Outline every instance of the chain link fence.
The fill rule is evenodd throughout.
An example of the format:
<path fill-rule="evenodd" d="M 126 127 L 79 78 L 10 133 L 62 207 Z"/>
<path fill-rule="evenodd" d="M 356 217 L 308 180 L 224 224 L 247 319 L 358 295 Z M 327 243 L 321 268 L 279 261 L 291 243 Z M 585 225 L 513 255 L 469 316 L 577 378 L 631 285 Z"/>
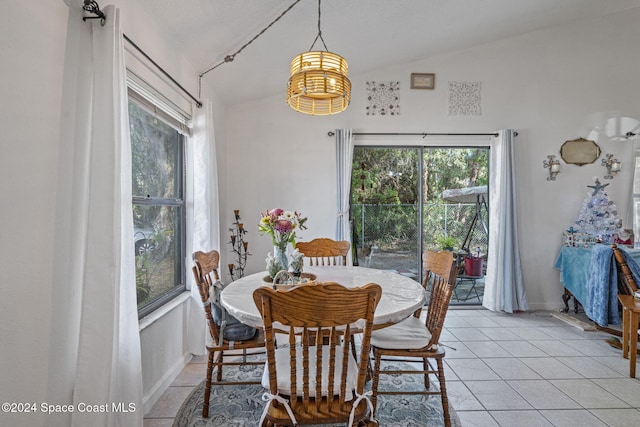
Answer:
<path fill-rule="evenodd" d="M 481 255 L 486 255 L 488 246 L 488 234 L 484 227 L 488 225 L 488 213 L 484 204 L 479 211 L 482 218 L 476 217 L 476 204 L 457 204 L 429 203 L 423 205 L 423 244 L 421 249 L 418 244 L 418 206 L 409 204 L 353 204 L 351 208 L 354 230 L 354 243 L 358 252 L 359 265 L 382 269 L 391 269 L 403 272 L 418 272 L 420 268 L 422 251 L 427 249 L 440 250 L 437 239 L 442 236 L 453 237 L 457 243 L 453 246 L 457 250 L 461 249 L 466 237 L 466 247 L 474 256 L 479 248 Z"/>

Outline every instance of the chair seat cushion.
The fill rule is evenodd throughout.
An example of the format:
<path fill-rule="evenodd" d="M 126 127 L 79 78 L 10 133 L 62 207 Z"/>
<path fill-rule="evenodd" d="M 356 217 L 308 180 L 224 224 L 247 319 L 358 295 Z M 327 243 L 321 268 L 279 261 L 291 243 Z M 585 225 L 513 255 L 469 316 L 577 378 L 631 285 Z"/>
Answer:
<path fill-rule="evenodd" d="M 251 340 L 257 334 L 257 329 L 248 325 L 242 323 L 237 319 L 229 314 L 220 303 L 220 296 L 223 286 L 218 282 L 210 287 L 210 300 L 213 318 L 215 322 L 222 331 L 223 339 L 230 341 L 242 341 Z M 214 341 L 212 337 L 206 342 L 209 344 Z M 222 327 L 224 321 L 224 329 Z"/>
<path fill-rule="evenodd" d="M 290 356 L 288 347 L 280 347 L 275 350 L 275 355 L 278 386 L 278 394 L 291 395 L 290 376 Z M 358 366 L 356 361 L 349 351 L 348 369 L 347 374 L 345 401 L 350 401 L 353 397 L 353 392 L 357 385 Z M 316 379 L 316 346 L 309 346 L 309 387 L 310 397 L 315 397 Z M 336 346 L 336 351 L 334 385 L 334 394 L 338 396 L 340 389 L 341 372 L 342 370 L 343 346 Z M 323 372 L 321 393 L 323 397 L 328 395 L 328 373 L 329 351 L 329 347 L 322 347 Z M 296 347 L 297 396 L 301 396 L 303 391 L 303 384 L 302 347 Z M 266 363 L 262 379 L 262 386 L 269 390 L 269 378 L 268 363 Z"/>
<path fill-rule="evenodd" d="M 381 348 L 388 349 L 420 349 L 428 345 L 431 339 L 431 334 L 422 321 L 414 316 L 411 316 L 401 322 L 388 327 L 373 331 L 371 337 L 371 345 Z"/>
<path fill-rule="evenodd" d="M 230 341 L 245 341 L 254 338 L 257 332 L 257 329 L 248 325 L 242 323 L 237 319 L 229 314 L 225 311 L 223 312 L 224 308 L 212 304 L 212 314 L 215 322 L 222 331 L 224 339 Z M 226 322 L 223 329 L 222 328 L 223 319 Z"/>

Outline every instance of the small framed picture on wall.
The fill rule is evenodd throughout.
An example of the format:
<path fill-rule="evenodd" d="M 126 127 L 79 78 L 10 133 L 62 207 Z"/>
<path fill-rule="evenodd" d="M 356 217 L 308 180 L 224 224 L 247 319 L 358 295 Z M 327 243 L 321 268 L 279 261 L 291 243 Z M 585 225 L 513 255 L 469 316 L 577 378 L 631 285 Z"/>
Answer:
<path fill-rule="evenodd" d="M 411 73 L 411 83 L 410 85 L 411 89 L 435 89 L 435 74 L 431 73 Z"/>

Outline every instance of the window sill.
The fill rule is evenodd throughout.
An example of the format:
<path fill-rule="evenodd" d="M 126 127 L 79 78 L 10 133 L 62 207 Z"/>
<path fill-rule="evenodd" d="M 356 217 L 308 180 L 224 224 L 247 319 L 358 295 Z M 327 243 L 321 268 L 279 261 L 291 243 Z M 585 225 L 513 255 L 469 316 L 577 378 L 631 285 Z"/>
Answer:
<path fill-rule="evenodd" d="M 189 299 L 190 295 L 190 291 L 186 290 L 165 304 L 143 318 L 139 320 L 139 332 L 141 332 L 148 327 L 154 323 L 168 313 Z"/>

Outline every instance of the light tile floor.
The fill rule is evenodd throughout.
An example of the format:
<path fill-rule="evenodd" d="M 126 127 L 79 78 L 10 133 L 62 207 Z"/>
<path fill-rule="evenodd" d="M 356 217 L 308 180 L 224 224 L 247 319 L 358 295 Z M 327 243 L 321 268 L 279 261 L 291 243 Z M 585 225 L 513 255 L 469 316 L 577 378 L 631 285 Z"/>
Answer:
<path fill-rule="evenodd" d="M 448 396 L 465 427 L 522 426 L 585 426 L 640 426 L 640 379 L 629 379 L 629 362 L 621 357 L 621 350 L 612 347 L 605 342 L 611 335 L 598 331 L 584 331 L 555 318 L 548 312 L 535 312 L 515 314 L 496 313 L 481 309 L 457 309 L 453 307 L 449 310 L 441 338 L 442 343 L 449 346 L 445 360 Z M 173 419 L 185 398 L 204 377 L 207 360 L 203 357 L 194 357 L 145 417 L 144 427 L 167 427 L 172 425 Z"/>

